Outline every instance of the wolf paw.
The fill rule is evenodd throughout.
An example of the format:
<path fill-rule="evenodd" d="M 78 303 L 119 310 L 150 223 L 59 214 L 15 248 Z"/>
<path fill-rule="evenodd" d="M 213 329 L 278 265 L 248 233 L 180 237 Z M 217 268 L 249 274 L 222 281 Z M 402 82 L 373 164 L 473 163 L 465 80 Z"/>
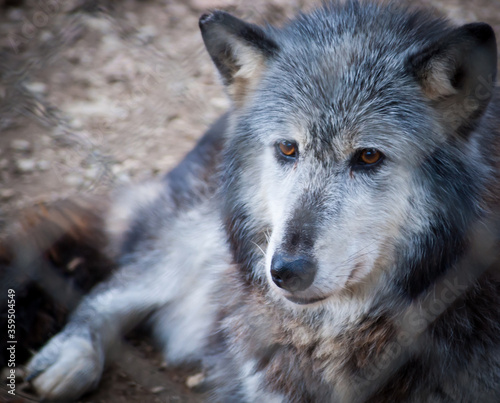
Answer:
<path fill-rule="evenodd" d="M 86 392 L 95 388 L 100 380 L 103 368 L 103 359 L 93 346 L 90 338 L 86 338 L 79 335 L 68 335 L 61 333 L 53 338 L 29 363 L 27 367 L 28 375 L 26 379 L 30 382 L 40 397 L 44 399 L 60 401 L 67 401 L 76 399 Z"/>

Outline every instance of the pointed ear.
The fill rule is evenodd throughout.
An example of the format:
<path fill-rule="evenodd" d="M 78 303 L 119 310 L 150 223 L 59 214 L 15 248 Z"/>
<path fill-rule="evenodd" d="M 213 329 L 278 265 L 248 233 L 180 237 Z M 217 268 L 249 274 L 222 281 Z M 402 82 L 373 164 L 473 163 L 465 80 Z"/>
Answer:
<path fill-rule="evenodd" d="M 475 125 L 476 120 L 484 113 L 492 96 L 494 91 L 497 69 L 497 51 L 495 35 L 493 29 L 486 23 L 473 23 L 455 29 L 446 36 L 427 48 L 411 56 L 409 60 L 409 67 L 419 82 L 424 93 L 434 104 L 445 125 L 454 132 L 466 135 Z"/>
<path fill-rule="evenodd" d="M 199 20 L 199 24 L 205 45 L 224 82 L 233 101 L 238 107 L 244 103 L 246 97 L 256 85 L 265 66 L 266 62 L 278 52 L 278 46 L 260 27 L 245 22 L 225 12 L 216 11 L 210 14 L 203 15 Z"/>

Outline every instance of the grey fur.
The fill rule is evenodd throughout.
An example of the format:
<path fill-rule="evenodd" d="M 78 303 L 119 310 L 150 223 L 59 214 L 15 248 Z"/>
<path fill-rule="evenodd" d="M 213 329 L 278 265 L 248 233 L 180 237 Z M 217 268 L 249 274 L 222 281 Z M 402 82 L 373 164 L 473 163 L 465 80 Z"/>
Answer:
<path fill-rule="evenodd" d="M 29 365 L 35 388 L 43 397 L 69 400 L 96 386 L 115 339 L 147 317 L 170 362 L 202 359 L 217 401 L 350 402 L 374 401 L 437 402 L 500 401 L 500 281 L 483 260 L 472 260 L 485 270 L 469 271 L 476 230 L 489 220 L 497 202 L 500 111 L 496 81 L 496 43 L 492 29 L 484 23 L 458 27 L 425 12 L 350 0 L 344 4 L 329 3 L 307 15 L 301 15 L 282 28 L 252 26 L 220 11 L 200 18 L 202 36 L 234 103 L 233 109 L 212 128 L 182 164 L 162 180 L 118 195 L 109 215 L 109 230 L 124 267 L 108 282 L 97 287 L 78 308 L 67 327 L 35 356 Z M 310 259 L 317 269 L 312 286 L 292 293 L 278 287 L 271 273 L 272 257 L 278 252 Z M 379 149 L 385 157 L 368 167 L 359 160 L 365 149 Z M 283 140 L 295 142 L 298 152 L 291 157 L 280 154 L 279 145 Z M 497 238 L 483 243 L 483 255 L 497 250 Z"/>

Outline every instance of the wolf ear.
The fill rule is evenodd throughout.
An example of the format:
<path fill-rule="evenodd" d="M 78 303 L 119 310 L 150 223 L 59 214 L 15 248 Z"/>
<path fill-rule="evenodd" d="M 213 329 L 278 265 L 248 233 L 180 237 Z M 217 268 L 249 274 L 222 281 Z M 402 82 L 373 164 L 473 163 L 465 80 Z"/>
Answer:
<path fill-rule="evenodd" d="M 410 68 L 420 84 L 425 95 L 432 101 L 448 128 L 455 132 L 466 134 L 474 125 L 475 120 L 483 114 L 493 94 L 497 70 L 497 51 L 495 35 L 493 29 L 486 23 L 471 23 L 455 29 L 444 38 L 421 51 L 411 56 L 409 62 Z"/>
<path fill-rule="evenodd" d="M 200 17 L 199 24 L 205 45 L 224 82 L 233 101 L 237 106 L 241 105 L 257 83 L 267 60 L 277 53 L 278 46 L 260 27 L 245 22 L 223 11 L 216 11 L 210 14 L 205 14 Z"/>

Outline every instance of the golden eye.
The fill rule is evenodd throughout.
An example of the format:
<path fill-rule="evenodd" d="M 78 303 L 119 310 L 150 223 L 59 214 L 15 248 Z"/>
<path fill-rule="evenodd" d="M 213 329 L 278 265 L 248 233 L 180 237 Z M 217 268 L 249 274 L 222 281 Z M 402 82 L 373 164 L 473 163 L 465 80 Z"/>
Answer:
<path fill-rule="evenodd" d="M 363 149 L 359 157 L 359 162 L 362 164 L 368 165 L 372 165 L 380 161 L 382 157 L 383 156 L 381 152 L 375 149 Z"/>
<path fill-rule="evenodd" d="M 295 157 L 297 153 L 297 148 L 296 143 L 288 141 L 281 141 L 278 145 L 280 150 L 282 154 L 288 157 Z"/>

